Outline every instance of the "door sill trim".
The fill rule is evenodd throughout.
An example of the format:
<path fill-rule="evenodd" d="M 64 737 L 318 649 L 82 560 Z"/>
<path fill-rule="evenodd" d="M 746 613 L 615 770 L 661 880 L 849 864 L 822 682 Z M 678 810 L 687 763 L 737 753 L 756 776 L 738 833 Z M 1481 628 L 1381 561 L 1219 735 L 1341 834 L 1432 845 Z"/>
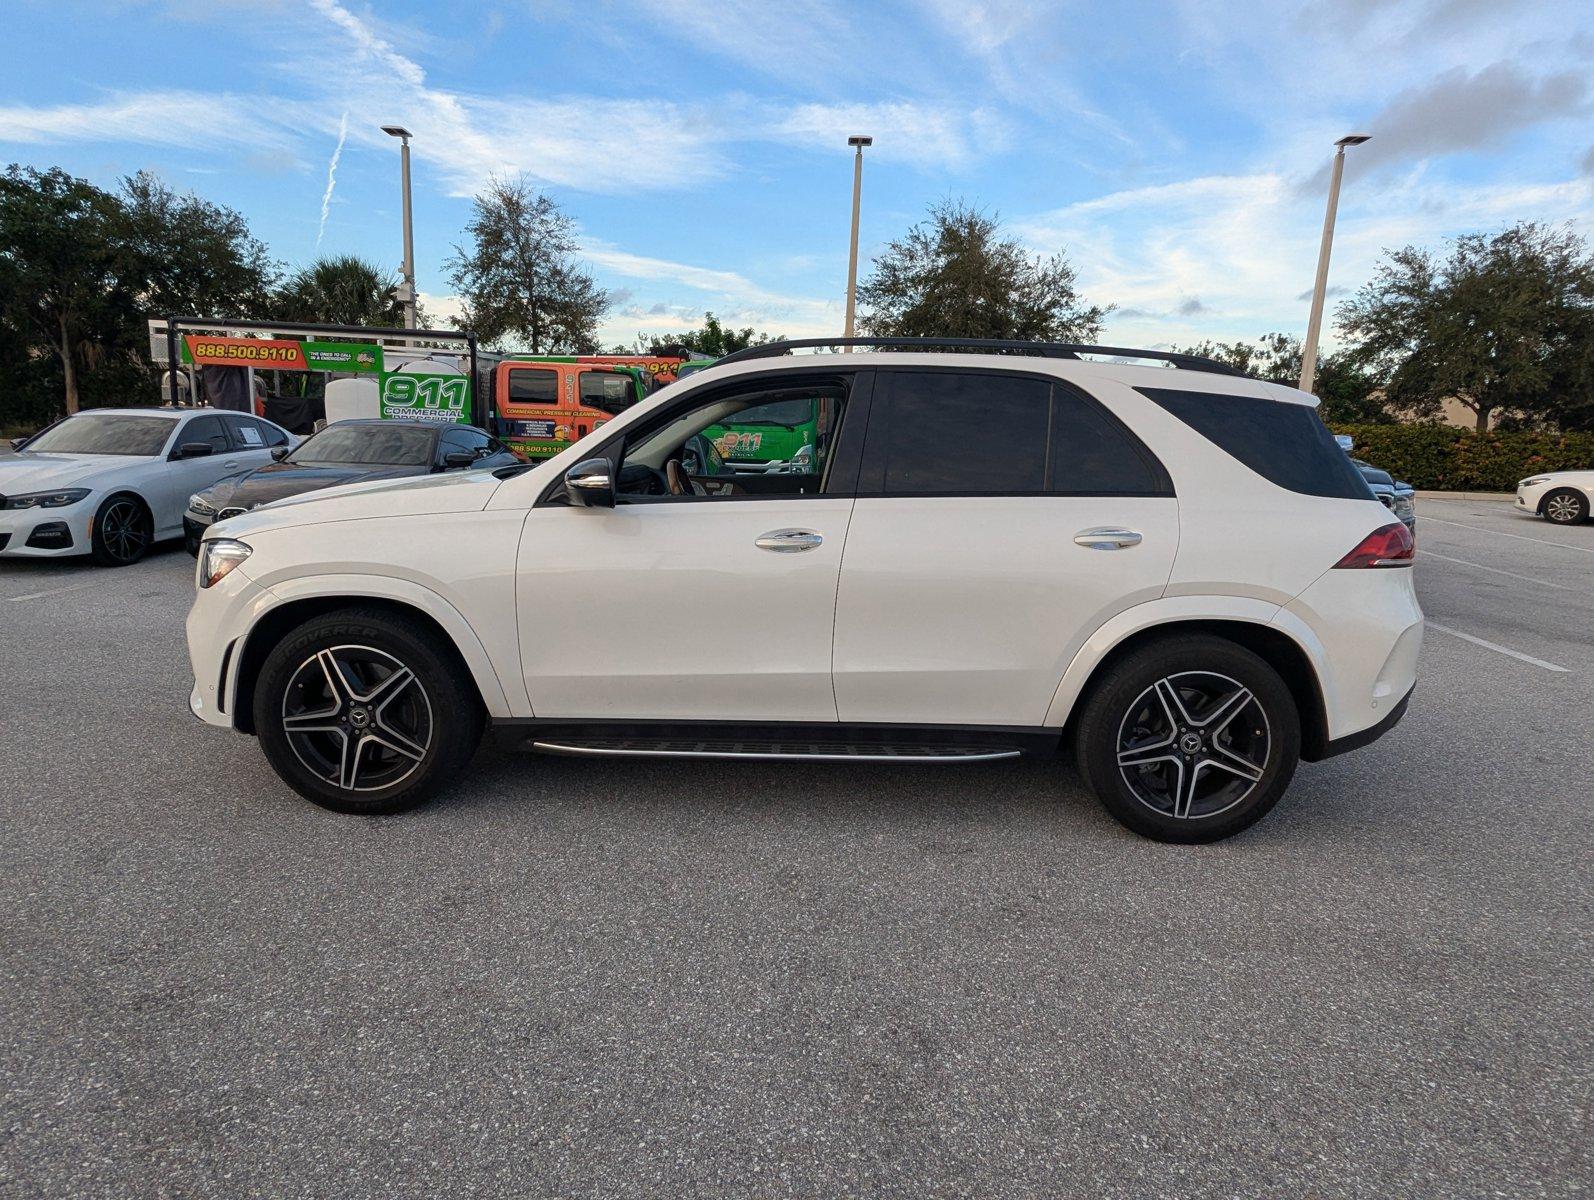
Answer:
<path fill-rule="evenodd" d="M 849 746 L 839 744 L 805 750 L 784 750 L 705 745 L 695 748 L 686 747 L 650 746 L 640 742 L 627 745 L 545 741 L 531 741 L 526 748 L 537 752 L 557 755 L 602 757 L 733 759 L 760 761 L 799 761 L 924 763 L 939 764 L 994 761 L 1019 757 L 1023 752 L 1018 748 L 909 745 L 896 746 L 884 744 Z"/>

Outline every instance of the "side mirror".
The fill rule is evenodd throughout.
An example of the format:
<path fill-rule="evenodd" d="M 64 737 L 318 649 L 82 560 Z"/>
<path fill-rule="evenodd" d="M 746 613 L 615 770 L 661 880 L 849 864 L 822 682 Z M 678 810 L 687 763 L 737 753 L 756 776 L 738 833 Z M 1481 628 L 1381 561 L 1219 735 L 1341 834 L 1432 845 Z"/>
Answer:
<path fill-rule="evenodd" d="M 178 450 L 178 457 L 185 459 L 211 456 L 214 452 L 214 446 L 208 442 L 191 442 L 181 444 Z"/>
<path fill-rule="evenodd" d="M 1341 450 L 1348 454 L 1354 449 L 1354 440 L 1351 435 L 1337 434 L 1335 440 Z"/>
<path fill-rule="evenodd" d="M 572 504 L 585 507 L 612 508 L 615 504 L 615 490 L 611 464 L 606 458 L 594 458 L 579 463 L 566 473 L 564 479 L 567 493 Z"/>
<path fill-rule="evenodd" d="M 20 451 L 30 439 L 24 435 L 10 439 L 9 445 L 13 451 Z"/>
<path fill-rule="evenodd" d="M 288 446 L 278 446 L 270 449 L 270 456 L 273 461 L 280 462 L 284 460 L 291 451 L 292 447 Z"/>
<path fill-rule="evenodd" d="M 477 460 L 477 455 L 469 451 L 451 451 L 444 456 L 444 470 L 451 470 L 464 468 L 472 466 Z"/>

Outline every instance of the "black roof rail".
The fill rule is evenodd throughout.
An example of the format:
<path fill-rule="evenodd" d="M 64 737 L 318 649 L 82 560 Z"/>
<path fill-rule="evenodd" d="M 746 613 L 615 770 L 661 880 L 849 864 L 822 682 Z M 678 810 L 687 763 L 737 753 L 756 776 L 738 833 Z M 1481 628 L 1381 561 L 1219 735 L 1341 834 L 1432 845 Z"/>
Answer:
<path fill-rule="evenodd" d="M 903 348 L 919 350 L 942 349 L 971 352 L 1011 353 L 1076 360 L 1085 354 L 1156 361 L 1180 369 L 1244 377 L 1246 373 L 1232 365 L 1204 357 L 1175 352 L 1081 344 L 956 337 L 842 337 L 796 339 L 771 342 L 739 350 L 718 359 L 718 364 L 782 356 L 796 349 L 850 347 Z"/>

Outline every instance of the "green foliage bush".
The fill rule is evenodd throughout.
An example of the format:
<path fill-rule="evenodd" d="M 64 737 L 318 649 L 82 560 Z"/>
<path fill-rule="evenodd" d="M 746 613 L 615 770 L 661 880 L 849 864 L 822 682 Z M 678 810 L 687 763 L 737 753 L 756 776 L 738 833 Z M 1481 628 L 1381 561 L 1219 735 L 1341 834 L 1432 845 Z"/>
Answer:
<path fill-rule="evenodd" d="M 1355 443 L 1354 455 L 1423 490 L 1514 491 L 1519 480 L 1539 472 L 1594 468 L 1594 433 L 1551 433 L 1535 431 L 1495 431 L 1484 433 L 1438 425 L 1333 425 L 1333 432 L 1351 435 Z"/>

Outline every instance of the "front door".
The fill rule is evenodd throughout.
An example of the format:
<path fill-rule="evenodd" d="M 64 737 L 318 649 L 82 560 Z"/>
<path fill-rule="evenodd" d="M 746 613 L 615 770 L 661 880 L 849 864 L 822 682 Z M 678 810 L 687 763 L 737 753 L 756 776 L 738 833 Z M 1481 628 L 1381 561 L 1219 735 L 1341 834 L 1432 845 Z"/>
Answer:
<path fill-rule="evenodd" d="M 519 554 L 517 593 L 522 659 L 534 713 L 540 718 L 835 722 L 830 660 L 837 586 L 853 501 L 850 488 L 809 473 L 744 479 L 724 473 L 702 474 L 699 432 L 716 421 L 767 400 L 770 384 L 740 383 L 701 396 L 630 431 L 618 471 L 620 491 L 614 508 L 584 508 L 556 502 L 529 512 Z M 816 397 L 840 415 L 850 384 L 834 372 L 813 387 Z"/>
<path fill-rule="evenodd" d="M 1115 613 L 1163 594 L 1178 538 L 1177 503 L 1162 467 L 1142 444 L 1094 400 L 1061 381 L 1016 371 L 878 371 L 839 590 L 833 658 L 840 721 L 1040 727 L 1066 668 L 1085 638 Z"/>

